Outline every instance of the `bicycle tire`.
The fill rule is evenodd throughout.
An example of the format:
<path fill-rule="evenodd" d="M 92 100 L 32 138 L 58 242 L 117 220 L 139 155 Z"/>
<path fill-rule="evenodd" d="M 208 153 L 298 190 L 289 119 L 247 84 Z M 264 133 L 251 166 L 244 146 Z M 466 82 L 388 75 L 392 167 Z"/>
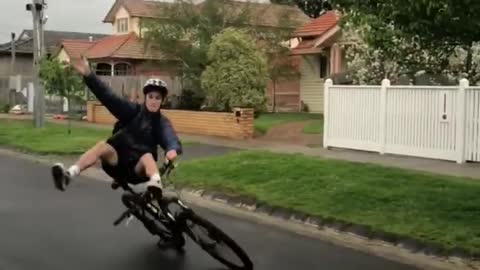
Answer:
<path fill-rule="evenodd" d="M 169 239 L 165 237 L 173 237 L 175 242 L 174 247 L 177 250 L 181 251 L 185 245 L 185 239 L 181 233 L 177 235 L 169 228 L 165 227 L 170 235 L 169 236 L 165 235 L 166 231 L 159 229 L 156 223 L 161 221 L 155 219 L 151 219 L 145 216 L 139 215 L 138 214 L 137 210 L 134 209 L 135 205 L 140 207 L 135 201 L 135 195 L 130 194 L 125 192 L 122 197 L 122 201 L 125 206 L 129 209 L 134 210 L 132 213 L 143 225 L 152 235 L 157 235 L 160 239 L 165 240 Z"/>
<path fill-rule="evenodd" d="M 235 241 L 219 228 L 209 221 L 192 212 L 188 211 L 190 212 L 185 212 L 181 219 L 184 226 L 188 227 L 187 224 L 188 219 L 196 225 L 204 228 L 208 230 L 209 235 L 215 235 L 216 240 L 222 240 L 226 245 L 242 262 L 243 266 L 236 265 L 223 257 L 217 253 L 213 252 L 212 249 L 207 247 L 203 244 L 198 242 L 196 236 L 190 229 L 185 229 L 185 233 L 205 251 L 211 256 L 217 260 L 231 269 L 238 270 L 253 270 L 253 264 L 250 259 L 246 253 Z"/>

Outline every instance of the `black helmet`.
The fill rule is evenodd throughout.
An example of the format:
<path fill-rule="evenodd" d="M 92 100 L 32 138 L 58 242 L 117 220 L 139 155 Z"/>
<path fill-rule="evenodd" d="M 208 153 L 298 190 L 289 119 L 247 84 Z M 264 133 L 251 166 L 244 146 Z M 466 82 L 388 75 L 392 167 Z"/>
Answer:
<path fill-rule="evenodd" d="M 145 84 L 143 90 L 144 95 L 146 95 L 151 92 L 160 92 L 160 95 L 161 93 L 163 99 L 168 95 L 168 91 L 167 84 L 166 82 L 160 79 L 156 78 L 151 78 L 153 79 L 149 79 Z"/>

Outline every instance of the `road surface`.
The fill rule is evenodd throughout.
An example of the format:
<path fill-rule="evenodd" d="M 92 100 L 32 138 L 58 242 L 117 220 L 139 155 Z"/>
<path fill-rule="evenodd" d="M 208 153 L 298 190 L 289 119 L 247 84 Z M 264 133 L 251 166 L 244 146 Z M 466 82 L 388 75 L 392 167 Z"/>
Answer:
<path fill-rule="evenodd" d="M 81 177 L 64 193 L 54 190 L 47 166 L 32 162 L 0 154 L 0 270 L 25 270 L 30 269 L 45 270 L 128 269 L 209 270 L 225 268 L 214 260 L 188 240 L 186 248 L 187 252 L 182 256 L 172 251 L 162 252 L 155 248 L 155 240 L 143 228 L 141 224 L 133 221 L 128 228 L 124 226 L 113 227 L 112 222 L 123 210 L 120 200 L 120 191 L 111 190 L 108 183 Z M 246 249 L 251 257 L 256 269 L 275 270 L 303 269 L 307 270 L 320 269 L 337 270 L 357 269 L 380 270 L 410 270 L 414 268 L 330 244 L 266 226 L 217 214 L 208 210 L 193 207 L 200 213 L 221 227 Z"/>

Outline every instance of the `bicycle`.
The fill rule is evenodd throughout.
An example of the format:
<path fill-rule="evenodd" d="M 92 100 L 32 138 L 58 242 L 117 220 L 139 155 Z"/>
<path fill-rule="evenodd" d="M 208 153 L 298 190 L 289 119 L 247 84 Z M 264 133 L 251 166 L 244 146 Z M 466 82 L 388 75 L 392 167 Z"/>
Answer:
<path fill-rule="evenodd" d="M 215 259 L 231 269 L 242 270 L 249 270 L 253 269 L 253 264 L 244 250 L 230 237 L 224 232 L 208 220 L 198 215 L 182 201 L 179 195 L 173 192 L 156 194 L 148 190 L 144 192 L 135 192 L 128 182 L 115 180 L 112 184 L 112 189 L 116 190 L 120 187 L 125 191 L 121 198 L 123 203 L 127 209 L 118 219 L 114 221 L 113 225 L 117 226 L 127 218 L 130 220 L 134 218 L 138 219 L 151 234 L 159 237 L 163 240 L 173 240 L 173 247 L 179 251 L 182 251 L 185 244 L 185 238 L 183 234 L 187 235 L 206 252 Z M 168 182 L 170 174 L 177 165 L 173 162 L 165 162 L 160 169 L 161 176 L 163 181 L 165 175 Z M 223 243 L 240 261 L 240 265 L 235 263 L 239 261 L 233 262 L 220 253 L 217 247 Z M 205 239 L 193 231 L 192 226 L 197 226 L 204 229 L 209 239 Z M 178 212 L 169 210 L 172 205 L 177 207 Z M 158 206 L 154 204 L 154 201 L 158 202 Z"/>

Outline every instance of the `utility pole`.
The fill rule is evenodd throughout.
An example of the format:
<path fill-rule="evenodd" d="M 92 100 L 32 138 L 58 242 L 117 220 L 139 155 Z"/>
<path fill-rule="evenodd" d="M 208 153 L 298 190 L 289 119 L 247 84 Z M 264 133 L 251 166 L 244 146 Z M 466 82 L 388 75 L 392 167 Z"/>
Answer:
<path fill-rule="evenodd" d="M 43 43 L 43 35 L 44 13 L 43 13 L 45 5 L 46 5 L 45 0 L 32 0 L 32 4 L 27 4 L 26 7 L 27 11 L 31 11 L 33 18 L 33 70 L 34 98 L 34 124 L 36 128 L 40 128 L 44 126 L 45 110 L 45 105 L 44 92 L 43 88 L 40 83 L 39 72 L 39 63 L 43 56 L 43 50 L 44 52 Z"/>
<path fill-rule="evenodd" d="M 16 37 L 14 32 L 12 32 L 11 35 L 11 75 L 14 76 L 16 75 L 15 65 L 16 59 L 16 46 L 15 48 L 16 43 L 15 41 Z"/>

